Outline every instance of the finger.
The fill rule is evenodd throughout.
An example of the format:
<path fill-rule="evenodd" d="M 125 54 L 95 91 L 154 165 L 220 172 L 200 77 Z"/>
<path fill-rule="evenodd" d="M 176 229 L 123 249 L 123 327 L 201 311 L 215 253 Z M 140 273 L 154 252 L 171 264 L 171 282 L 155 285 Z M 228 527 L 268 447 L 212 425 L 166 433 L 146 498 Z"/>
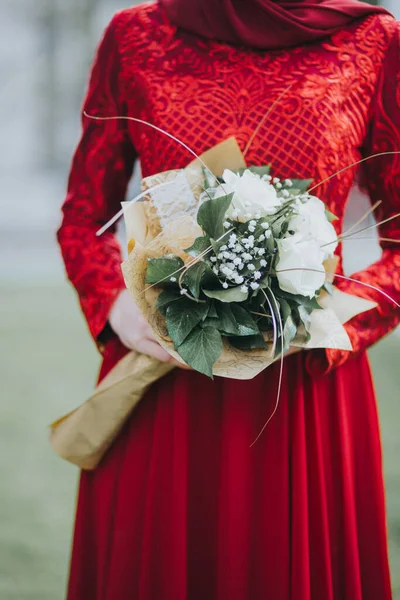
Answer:
<path fill-rule="evenodd" d="M 142 337 L 151 341 L 158 343 L 156 338 L 151 327 L 147 321 L 143 320 L 141 324 L 140 331 Z"/>
<path fill-rule="evenodd" d="M 157 341 L 153 341 L 153 339 L 147 339 L 148 338 L 141 340 L 136 346 L 139 351 L 143 353 L 148 354 L 148 352 L 145 352 L 142 348 L 144 343 L 148 347 L 151 352 L 151 356 L 154 356 L 163 362 L 168 362 L 181 369 L 186 370 L 193 370 L 191 367 L 177 360 L 173 357 L 166 351 L 160 345 Z M 153 353 L 154 347 L 156 347 L 157 355 L 156 357 Z M 163 354 L 165 358 L 159 358 L 160 355 L 161 357 L 160 350 Z M 139 349 L 139 345 L 141 346 Z"/>
<path fill-rule="evenodd" d="M 171 362 L 171 357 L 169 353 L 161 347 L 158 343 L 148 339 L 141 339 L 136 345 L 136 349 L 140 352 L 147 355 L 155 358 L 163 362 Z"/>
<path fill-rule="evenodd" d="M 170 362 L 176 366 L 177 367 L 184 370 L 193 370 L 191 367 L 177 360 L 172 357 L 170 357 Z"/>

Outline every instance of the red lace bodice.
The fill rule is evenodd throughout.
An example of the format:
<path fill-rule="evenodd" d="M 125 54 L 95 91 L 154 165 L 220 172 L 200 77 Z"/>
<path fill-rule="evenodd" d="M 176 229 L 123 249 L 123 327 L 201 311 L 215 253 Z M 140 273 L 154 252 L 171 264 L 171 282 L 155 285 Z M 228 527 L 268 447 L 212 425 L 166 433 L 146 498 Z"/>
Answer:
<path fill-rule="evenodd" d="M 205 40 L 179 32 L 171 25 L 159 5 L 150 4 L 122 11 L 116 15 L 107 29 L 98 50 L 84 108 L 89 114 L 101 116 L 130 115 L 146 120 L 174 134 L 198 153 L 234 134 L 243 149 L 268 109 L 284 90 L 290 89 L 271 113 L 255 139 L 247 158 L 249 164 L 272 163 L 274 173 L 280 177 L 313 178 L 318 182 L 361 158 L 379 152 L 400 150 L 400 28 L 390 16 L 372 16 L 321 42 L 284 51 L 261 52 Z M 181 146 L 145 126 L 126 121 L 94 121 L 84 117 L 82 137 L 74 158 L 59 238 L 69 278 L 76 288 L 92 334 L 96 339 L 104 329 L 111 306 L 124 284 L 120 268 L 120 249 L 112 230 L 97 239 L 95 231 L 121 207 L 136 156 L 140 158 L 144 175 L 184 166 L 193 158 Z M 354 319 L 347 326 L 356 353 L 363 350 L 394 328 L 400 320 L 400 313 L 393 303 L 372 290 L 355 283 L 339 281 L 338 286 L 348 292 L 374 299 L 380 307 Z M 400 156 L 387 156 L 369 161 L 363 171 L 372 201 L 383 200 L 378 218 L 386 218 L 400 211 Z M 381 260 L 354 277 L 380 288 L 400 302 L 400 246 L 385 241 Z M 316 192 L 339 218 L 336 227 L 341 228 L 345 206 L 356 172 L 353 167 L 322 186 Z M 345 361 L 351 353 L 329 350 L 326 354 L 310 353 L 309 368 L 316 370 L 326 370 Z M 381 237 L 400 239 L 400 219 L 381 227 Z"/>

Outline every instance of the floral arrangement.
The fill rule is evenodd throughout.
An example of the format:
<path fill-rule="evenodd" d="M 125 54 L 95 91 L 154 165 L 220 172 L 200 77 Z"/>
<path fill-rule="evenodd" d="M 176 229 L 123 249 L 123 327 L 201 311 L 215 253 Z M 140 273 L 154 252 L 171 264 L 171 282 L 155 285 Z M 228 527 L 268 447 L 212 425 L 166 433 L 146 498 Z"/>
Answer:
<path fill-rule="evenodd" d="M 216 178 L 204 169 L 204 190 L 200 197 L 196 220 L 203 232 L 185 252 L 192 259 L 184 262 L 180 256 L 168 254 L 160 257 L 148 258 L 146 284 L 162 289 L 157 301 L 157 309 L 165 316 L 167 329 L 175 349 L 183 361 L 198 371 L 212 377 L 214 365 L 223 352 L 224 341 L 238 350 L 249 351 L 268 347 L 265 342 L 273 337 L 273 355 L 278 356 L 287 350 L 301 328 L 308 340 L 311 314 L 320 307 L 318 299 L 324 290 L 330 291 L 323 263 L 333 255 L 339 240 L 331 221 L 336 218 L 326 208 L 322 201 L 308 192 L 311 180 L 281 180 L 271 175 L 269 166 L 243 168 L 236 172 L 226 169 L 222 177 Z"/>

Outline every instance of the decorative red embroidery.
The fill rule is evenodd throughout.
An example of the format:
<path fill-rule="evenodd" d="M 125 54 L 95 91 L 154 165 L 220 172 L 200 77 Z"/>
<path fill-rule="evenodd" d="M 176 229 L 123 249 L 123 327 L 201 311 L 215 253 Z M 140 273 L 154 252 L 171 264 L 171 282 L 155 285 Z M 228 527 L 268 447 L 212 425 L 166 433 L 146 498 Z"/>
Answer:
<path fill-rule="evenodd" d="M 114 17 L 100 45 L 91 78 L 85 109 L 90 114 L 105 116 L 130 115 L 146 120 L 173 133 L 198 153 L 234 134 L 243 149 L 263 116 L 283 91 L 288 90 L 262 127 L 247 156 L 248 164 L 272 163 L 274 172 L 281 177 L 313 178 L 318 182 L 365 156 L 380 152 L 400 149 L 400 102 L 399 26 L 390 16 L 372 16 L 324 41 L 285 51 L 261 52 L 200 39 L 177 31 L 168 21 L 160 6 L 152 4 L 122 11 Z M 84 118 L 84 131 L 74 159 L 59 237 L 69 277 L 77 290 L 92 333 L 96 338 L 104 328 L 111 305 L 123 284 L 120 268 L 120 251 L 112 232 L 96 239 L 95 232 L 118 208 L 125 193 L 135 156 L 140 156 L 144 175 L 183 166 L 192 158 L 186 150 L 162 135 L 142 125 L 125 121 L 94 122 Z M 375 299 L 380 307 L 352 321 L 348 328 L 356 352 L 364 349 L 395 327 L 400 318 L 392 303 L 373 291 L 348 282 L 338 282 L 341 288 L 352 293 Z M 400 210 L 400 157 L 390 156 L 371 161 L 365 168 L 366 182 L 373 200 L 383 200 L 380 218 L 386 218 Z M 379 287 L 394 298 L 400 299 L 400 249 L 386 242 L 382 259 L 355 278 Z M 346 201 L 356 173 L 353 167 L 320 187 L 318 193 L 338 217 L 337 228 L 341 228 Z M 381 236 L 400 239 L 400 220 L 382 227 Z M 345 362 L 348 352 L 328 352 L 331 366 Z"/>

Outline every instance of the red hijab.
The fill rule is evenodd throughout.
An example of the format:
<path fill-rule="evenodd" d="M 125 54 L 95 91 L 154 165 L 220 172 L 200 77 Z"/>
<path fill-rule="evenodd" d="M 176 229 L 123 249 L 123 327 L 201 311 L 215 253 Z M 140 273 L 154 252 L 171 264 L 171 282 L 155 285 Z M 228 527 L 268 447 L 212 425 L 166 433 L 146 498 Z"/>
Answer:
<path fill-rule="evenodd" d="M 382 7 L 374 6 L 357 0 L 158 0 L 164 7 L 171 22 L 183 29 L 204 37 L 267 50 L 280 49 L 299 45 L 325 37 L 357 20 L 373 14 L 391 14 Z"/>

